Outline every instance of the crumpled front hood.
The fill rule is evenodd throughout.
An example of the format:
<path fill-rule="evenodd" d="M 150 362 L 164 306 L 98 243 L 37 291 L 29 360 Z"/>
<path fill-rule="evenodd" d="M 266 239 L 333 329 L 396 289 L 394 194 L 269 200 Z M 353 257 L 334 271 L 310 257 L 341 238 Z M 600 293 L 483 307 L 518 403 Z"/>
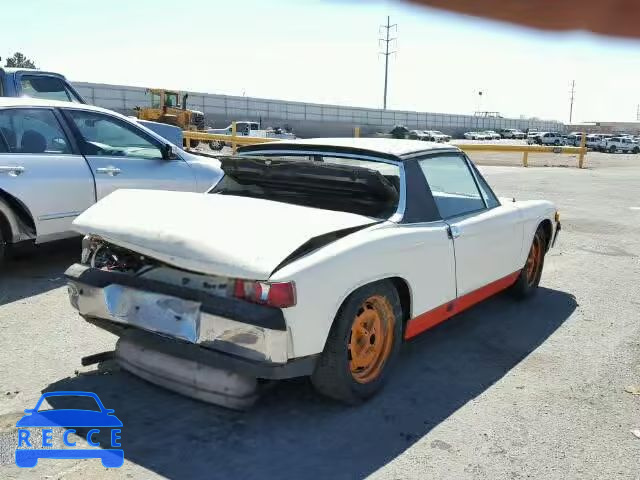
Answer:
<path fill-rule="evenodd" d="M 266 200 L 228 195 L 142 190 L 118 190 L 88 209 L 73 222 L 74 229 L 80 233 L 100 236 L 107 241 L 186 270 L 215 275 L 260 280 L 266 280 L 284 259 L 309 240 L 315 237 L 340 230 L 373 224 L 379 220 L 359 215 L 301 206 Z"/>

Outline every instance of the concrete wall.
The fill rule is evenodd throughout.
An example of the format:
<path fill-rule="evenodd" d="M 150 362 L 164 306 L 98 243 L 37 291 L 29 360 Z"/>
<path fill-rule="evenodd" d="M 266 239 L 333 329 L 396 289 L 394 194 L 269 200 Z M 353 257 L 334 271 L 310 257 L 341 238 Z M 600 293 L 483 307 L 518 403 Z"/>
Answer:
<path fill-rule="evenodd" d="M 499 118 L 484 118 L 465 115 L 374 109 L 277 100 L 190 92 L 187 103 L 189 108 L 203 111 L 208 125 L 218 128 L 225 127 L 233 120 L 245 120 L 262 121 L 263 126 L 290 126 L 299 137 L 328 136 L 352 136 L 354 126 L 360 126 L 363 137 L 378 132 L 387 132 L 395 125 L 403 125 L 410 129 L 434 129 L 458 136 L 468 130 L 511 128 L 561 131 L 565 129 L 563 124 L 553 121 L 527 120 Z M 89 103 L 132 115 L 134 106 L 150 106 L 150 98 L 145 92 L 145 88 L 126 86 L 75 82 L 74 85 Z"/>

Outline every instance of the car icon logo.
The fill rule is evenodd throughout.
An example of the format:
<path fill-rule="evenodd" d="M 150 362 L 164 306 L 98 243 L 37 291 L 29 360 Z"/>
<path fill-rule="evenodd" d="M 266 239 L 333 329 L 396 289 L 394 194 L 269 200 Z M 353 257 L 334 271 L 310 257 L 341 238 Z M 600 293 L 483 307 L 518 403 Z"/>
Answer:
<path fill-rule="evenodd" d="M 69 459 L 76 459 L 99 458 L 105 468 L 120 468 L 124 461 L 124 453 L 119 442 L 122 423 L 114 414 L 114 410 L 105 408 L 97 395 L 91 392 L 69 391 L 61 392 L 48 392 L 42 395 L 33 409 L 26 409 L 25 414 L 16 424 L 18 431 L 18 445 L 15 452 L 15 462 L 17 466 L 24 468 L 31 468 L 36 466 L 40 458 Z M 57 409 L 38 411 L 46 398 L 63 397 L 88 397 L 94 399 L 99 410 L 71 409 Z M 70 448 L 52 449 L 52 428 L 64 427 L 63 441 L 66 447 L 73 447 L 77 444 L 69 439 L 69 435 L 77 431 L 70 427 L 90 428 L 86 435 L 87 444 L 92 448 Z M 94 436 L 100 433 L 101 429 L 111 429 L 110 440 L 110 448 L 101 447 L 100 443 L 94 441 Z M 40 446 L 32 438 L 30 428 L 42 428 L 42 441 Z"/>

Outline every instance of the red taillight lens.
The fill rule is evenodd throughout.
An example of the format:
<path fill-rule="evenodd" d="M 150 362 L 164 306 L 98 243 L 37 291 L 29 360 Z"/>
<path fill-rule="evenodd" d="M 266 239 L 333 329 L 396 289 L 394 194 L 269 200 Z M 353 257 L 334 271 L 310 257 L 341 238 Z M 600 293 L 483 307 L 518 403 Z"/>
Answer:
<path fill-rule="evenodd" d="M 237 279 L 234 286 L 234 296 L 254 303 L 263 304 L 279 308 L 286 308 L 296 305 L 296 294 L 294 282 L 288 282 L 274 283 L 250 281 Z"/>

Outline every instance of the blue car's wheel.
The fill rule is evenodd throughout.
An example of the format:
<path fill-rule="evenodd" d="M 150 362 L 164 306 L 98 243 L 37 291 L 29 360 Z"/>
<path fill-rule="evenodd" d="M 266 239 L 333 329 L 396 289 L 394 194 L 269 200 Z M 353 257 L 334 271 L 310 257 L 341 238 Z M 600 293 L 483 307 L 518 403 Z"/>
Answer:
<path fill-rule="evenodd" d="M 124 462 L 124 455 L 122 450 L 117 451 L 111 451 L 101 457 L 101 461 L 102 465 L 106 468 L 118 468 L 122 466 Z"/>
<path fill-rule="evenodd" d="M 15 454 L 15 462 L 18 467 L 23 468 L 32 468 L 36 466 L 38 462 L 38 457 L 30 451 L 23 451 L 17 450 Z"/>

